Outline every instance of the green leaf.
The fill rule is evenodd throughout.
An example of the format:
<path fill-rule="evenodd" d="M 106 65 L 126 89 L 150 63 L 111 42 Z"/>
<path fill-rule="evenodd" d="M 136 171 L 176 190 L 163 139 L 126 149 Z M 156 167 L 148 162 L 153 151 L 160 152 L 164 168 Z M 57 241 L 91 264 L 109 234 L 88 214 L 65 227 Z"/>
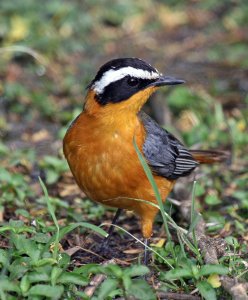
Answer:
<path fill-rule="evenodd" d="M 118 285 L 118 281 L 115 279 L 107 278 L 100 287 L 98 294 L 98 298 L 99 300 L 103 299 L 107 299 L 106 298 L 109 294 L 111 292 L 115 289 L 116 289 Z"/>
<path fill-rule="evenodd" d="M 9 183 L 11 183 L 12 179 L 11 174 L 5 169 L 4 168 L 0 168 L 0 182 Z"/>
<path fill-rule="evenodd" d="M 227 267 L 221 265 L 215 264 L 217 265 L 211 265 L 210 264 L 202 266 L 199 272 L 199 276 L 205 276 L 213 274 L 217 274 L 224 275 L 228 274 L 229 271 Z"/>
<path fill-rule="evenodd" d="M 142 276 L 143 276 L 149 273 L 150 271 L 148 267 L 143 265 L 134 265 L 130 267 L 124 271 L 124 275 L 125 274 L 131 277 Z"/>
<path fill-rule="evenodd" d="M 79 274 L 72 272 L 63 272 L 59 278 L 58 277 L 57 283 L 68 284 L 73 284 L 77 285 L 84 286 L 88 284 L 88 280 L 83 276 Z"/>
<path fill-rule="evenodd" d="M 57 260 L 52 258 L 45 258 L 41 259 L 37 261 L 33 262 L 33 265 L 37 267 L 43 266 L 46 265 L 53 265 L 57 263 Z"/>
<path fill-rule="evenodd" d="M 62 228 L 60 231 L 59 239 L 61 239 L 68 233 L 79 227 L 87 228 L 92 230 L 105 237 L 108 235 L 106 231 L 99 227 L 95 225 L 85 222 L 79 222 L 77 223 L 71 224 L 67 226 Z"/>
<path fill-rule="evenodd" d="M 49 165 L 50 166 L 57 171 L 61 171 L 61 172 L 69 170 L 68 169 L 68 168 L 64 161 L 64 160 L 61 159 L 57 157 L 53 156 L 47 156 L 49 155 L 45 156 L 44 157 L 44 161 L 47 166 Z"/>
<path fill-rule="evenodd" d="M 18 234 L 20 233 L 27 232 L 34 233 L 35 231 L 35 229 L 30 227 L 30 226 L 23 225 L 23 222 L 18 222 L 20 221 L 13 222 L 13 220 L 10 220 L 8 224 L 0 227 L 0 233 L 3 232 L 7 231 L 11 231 Z"/>
<path fill-rule="evenodd" d="M 8 267 L 9 263 L 9 259 L 7 251 L 6 251 L 2 249 L 0 249 L 0 266 L 1 264 L 3 265 L 1 266 Z"/>
<path fill-rule="evenodd" d="M 141 279 L 136 279 L 138 280 L 133 280 L 131 286 L 127 292 L 128 295 L 134 297 L 135 299 L 142 300 L 156 300 L 157 298 L 154 291 L 153 291 L 151 287 L 146 281 Z"/>
<path fill-rule="evenodd" d="M 54 287 L 55 286 L 58 278 L 62 273 L 63 271 L 64 270 L 56 266 L 54 267 L 53 268 L 51 274 L 51 283 Z"/>
<path fill-rule="evenodd" d="M 48 282 L 50 281 L 50 277 L 47 273 L 43 272 L 41 273 L 35 272 L 31 272 L 28 274 L 29 280 L 29 281 L 33 283 L 36 282 Z"/>
<path fill-rule="evenodd" d="M 202 297 L 206 300 L 216 300 L 216 293 L 214 288 L 206 281 L 201 281 L 196 284 L 196 286 L 198 289 Z"/>
<path fill-rule="evenodd" d="M 244 233 L 246 232 L 246 226 L 247 228 L 246 224 L 239 222 L 241 221 L 236 220 L 234 221 L 235 225 L 235 226 L 237 230 L 237 232 Z"/>
<path fill-rule="evenodd" d="M 188 278 L 193 277 L 193 275 L 192 270 L 188 269 L 182 269 L 177 268 L 172 270 L 162 274 L 164 274 L 163 276 L 161 273 L 162 279 L 169 280 L 173 280 L 183 278 Z"/>
<path fill-rule="evenodd" d="M 21 280 L 20 285 L 20 287 L 23 293 L 25 293 L 29 290 L 30 286 L 30 281 L 28 277 L 28 275 L 24 275 Z"/>
<path fill-rule="evenodd" d="M 180 262 L 178 262 L 181 268 L 184 269 L 192 270 L 192 266 L 197 264 L 194 263 L 196 262 L 192 260 L 185 257 L 183 257 L 178 261 Z"/>
<path fill-rule="evenodd" d="M 127 292 L 132 284 L 132 280 L 131 277 L 127 275 L 124 273 L 122 277 L 122 280 L 125 291 L 126 290 Z"/>
<path fill-rule="evenodd" d="M 86 265 L 78 268 L 73 272 L 77 272 L 75 273 L 79 274 L 83 273 L 84 275 L 88 275 L 92 273 L 96 274 L 97 273 L 101 273 L 105 274 L 106 272 L 104 266 L 102 266 L 95 264 L 88 264 Z"/>
<path fill-rule="evenodd" d="M 77 290 L 73 293 L 78 297 L 75 299 L 86 300 L 95 300 L 97 298 L 95 297 L 91 297 L 91 299 L 88 297 L 90 296 L 87 296 L 84 292 Z"/>
<path fill-rule="evenodd" d="M 228 245 L 235 247 L 233 248 L 238 248 L 240 246 L 238 241 L 236 237 L 230 236 L 229 236 L 225 238 L 225 242 L 226 241 Z"/>
<path fill-rule="evenodd" d="M 30 288 L 30 289 L 28 292 L 28 296 L 40 296 L 52 298 L 54 300 L 61 299 L 61 297 L 64 291 L 64 287 L 62 286 L 53 286 L 42 284 L 38 284 L 34 286 Z"/>
<path fill-rule="evenodd" d="M 22 277 L 28 270 L 30 266 L 31 259 L 28 257 L 22 257 L 14 260 L 12 264 L 8 267 L 10 274 L 9 276 L 11 280 L 17 279 Z"/>
<path fill-rule="evenodd" d="M 23 209 L 19 209 L 15 210 L 15 212 L 16 216 L 20 215 L 26 218 L 29 218 L 30 216 L 29 212 L 27 210 Z"/>
<path fill-rule="evenodd" d="M 2 143 L 0 143 L 0 156 L 3 156 L 9 153 L 9 147 L 8 147 Z M 1 173 L 1 169 L 2 169 L 1 167 L 0 171 Z"/>
<path fill-rule="evenodd" d="M 117 277 L 118 278 L 120 278 L 121 277 L 123 273 L 121 268 L 117 265 L 111 264 L 108 265 L 103 268 L 106 270 L 106 274 Z"/>
<path fill-rule="evenodd" d="M 199 270 L 198 266 L 197 266 L 193 264 L 191 268 L 192 270 L 193 277 L 197 279 L 198 280 L 200 276 L 199 275 Z"/>
<path fill-rule="evenodd" d="M 181 86 L 176 89 L 173 89 L 169 95 L 168 94 L 167 100 L 168 104 L 172 110 L 177 111 L 181 111 L 182 109 L 190 107 L 191 104 L 195 102 L 195 97 L 193 93 L 191 92 L 189 88 Z"/>
<path fill-rule="evenodd" d="M 21 291 L 17 284 L 14 283 L 7 279 L 0 279 L 0 284 L 1 290 L 6 291 L 12 292 L 16 292 L 18 294 L 22 293 L 21 292 Z"/>
<path fill-rule="evenodd" d="M 10 219 L 9 222 L 10 226 L 17 229 L 18 228 L 22 227 L 24 224 L 24 222 L 19 220 L 14 220 Z"/>
<path fill-rule="evenodd" d="M 66 269 L 70 263 L 71 258 L 70 257 L 68 254 L 64 253 L 60 253 L 60 258 L 58 264 L 58 266 L 64 269 Z"/>
<path fill-rule="evenodd" d="M 49 242 L 50 238 L 51 237 L 47 234 L 45 234 L 40 232 L 35 234 L 34 234 L 31 239 L 31 240 L 35 241 L 39 243 L 46 244 Z"/>
<path fill-rule="evenodd" d="M 47 169 L 46 172 L 46 180 L 47 184 L 50 184 L 48 185 L 56 183 L 59 177 L 59 175 L 56 171 L 51 169 Z"/>
<path fill-rule="evenodd" d="M 205 190 L 203 186 L 199 184 L 197 184 L 195 188 L 195 196 L 198 197 L 203 196 L 205 194 Z"/>
<path fill-rule="evenodd" d="M 34 262 L 38 260 L 39 260 L 40 255 L 41 253 L 39 249 L 37 247 L 36 243 L 30 239 L 28 239 L 23 235 L 18 235 L 16 234 L 12 240 L 17 249 L 21 253 L 28 255 Z"/>
<path fill-rule="evenodd" d="M 217 205 L 221 203 L 221 201 L 217 195 L 207 195 L 205 199 L 205 203 L 209 205 Z"/>

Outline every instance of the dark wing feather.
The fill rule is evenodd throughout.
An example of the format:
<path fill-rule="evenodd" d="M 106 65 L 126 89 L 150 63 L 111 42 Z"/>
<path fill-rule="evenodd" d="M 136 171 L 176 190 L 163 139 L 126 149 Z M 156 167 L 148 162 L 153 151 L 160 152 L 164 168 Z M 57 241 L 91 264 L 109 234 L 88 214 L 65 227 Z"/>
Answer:
<path fill-rule="evenodd" d="M 145 141 L 143 145 L 143 153 L 149 165 L 154 173 L 160 176 L 170 179 L 176 179 L 180 177 L 185 176 L 191 173 L 195 168 L 198 164 L 188 150 L 171 134 L 167 131 L 162 128 L 151 118 L 142 111 L 138 115 L 144 126 L 146 131 L 146 137 Z"/>

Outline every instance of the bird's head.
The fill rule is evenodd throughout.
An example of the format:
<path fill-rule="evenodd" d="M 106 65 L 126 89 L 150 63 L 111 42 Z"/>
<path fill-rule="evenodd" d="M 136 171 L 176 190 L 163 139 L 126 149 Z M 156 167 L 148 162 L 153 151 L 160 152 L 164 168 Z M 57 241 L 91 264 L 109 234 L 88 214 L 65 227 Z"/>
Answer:
<path fill-rule="evenodd" d="M 179 79 L 163 75 L 156 69 L 149 64 L 142 60 L 137 58 L 119 58 L 110 61 L 103 65 L 99 70 L 97 74 L 88 87 L 89 90 L 86 99 L 86 104 L 85 109 L 90 111 L 95 112 L 101 109 L 105 111 L 112 111 L 112 109 L 116 112 L 125 110 L 137 113 L 148 99 L 151 94 L 159 87 L 167 85 L 174 85 L 184 83 L 184 81 Z"/>

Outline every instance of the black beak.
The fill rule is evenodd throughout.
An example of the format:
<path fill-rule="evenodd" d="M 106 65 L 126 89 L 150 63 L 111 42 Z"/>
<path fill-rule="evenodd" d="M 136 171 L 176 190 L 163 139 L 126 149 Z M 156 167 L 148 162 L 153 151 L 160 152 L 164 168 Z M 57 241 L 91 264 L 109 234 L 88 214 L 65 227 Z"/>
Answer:
<path fill-rule="evenodd" d="M 157 80 L 150 84 L 150 86 L 155 86 L 157 87 L 167 85 L 174 85 L 181 84 L 185 83 L 185 81 L 180 79 L 177 79 L 173 77 L 167 76 L 163 76 L 161 75 Z"/>

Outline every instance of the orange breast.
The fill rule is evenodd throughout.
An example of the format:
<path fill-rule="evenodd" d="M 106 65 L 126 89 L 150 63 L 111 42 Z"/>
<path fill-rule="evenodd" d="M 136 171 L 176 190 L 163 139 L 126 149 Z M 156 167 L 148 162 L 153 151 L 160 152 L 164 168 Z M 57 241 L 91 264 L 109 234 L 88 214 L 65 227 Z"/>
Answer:
<path fill-rule="evenodd" d="M 133 137 L 135 136 L 137 145 L 141 150 L 145 137 L 145 131 L 137 116 L 126 116 L 122 119 L 119 115 L 112 119 L 116 124 L 111 123 L 110 119 L 99 118 L 82 113 L 74 122 L 68 131 L 64 139 L 64 152 L 76 181 L 79 186 L 89 198 L 108 206 L 127 209 L 135 211 L 141 218 L 143 235 L 150 237 L 153 220 L 157 212 L 155 207 L 136 200 L 134 199 L 142 199 L 151 202 L 157 203 L 153 191 L 141 165 L 133 145 Z M 174 183 L 156 175 L 155 179 L 160 190 L 161 195 L 164 200 L 172 188 Z"/>

